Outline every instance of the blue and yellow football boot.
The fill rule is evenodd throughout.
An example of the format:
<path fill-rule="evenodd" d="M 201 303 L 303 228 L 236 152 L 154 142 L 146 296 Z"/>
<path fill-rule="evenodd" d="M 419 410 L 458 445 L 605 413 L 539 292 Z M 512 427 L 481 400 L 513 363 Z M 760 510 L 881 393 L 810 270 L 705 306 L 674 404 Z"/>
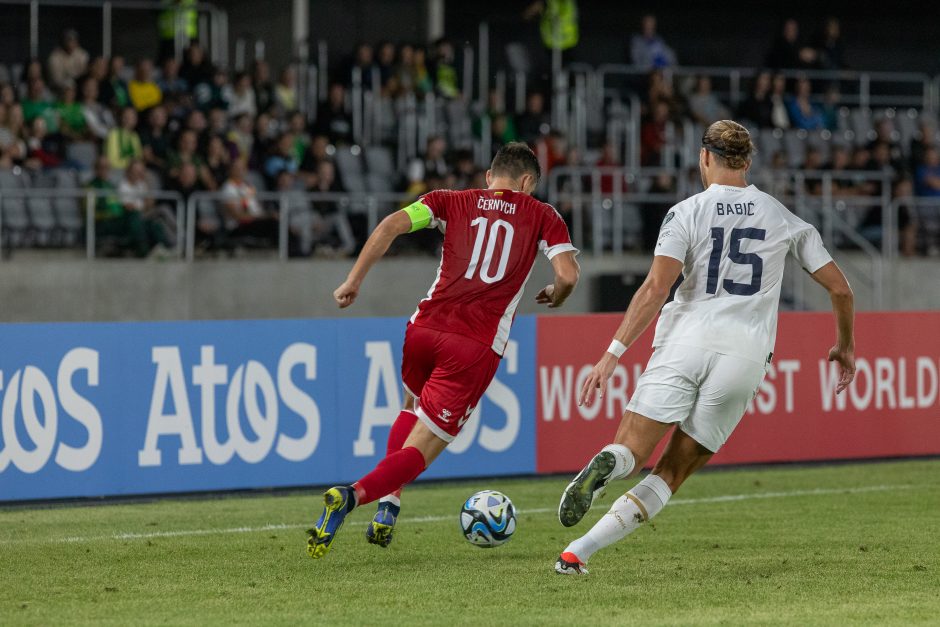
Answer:
<path fill-rule="evenodd" d="M 378 510 L 366 530 L 366 537 L 368 542 L 380 546 L 384 548 L 388 547 L 392 540 L 392 536 L 397 519 L 400 512 L 400 507 L 389 501 L 381 501 L 378 506 Z"/>
<path fill-rule="evenodd" d="M 348 486 L 340 486 L 329 489 L 324 495 L 324 509 L 315 527 L 308 530 L 307 553 L 312 559 L 319 559 L 328 553 L 337 533 L 341 527 L 347 514 L 356 506 L 356 499 L 354 489 Z"/>

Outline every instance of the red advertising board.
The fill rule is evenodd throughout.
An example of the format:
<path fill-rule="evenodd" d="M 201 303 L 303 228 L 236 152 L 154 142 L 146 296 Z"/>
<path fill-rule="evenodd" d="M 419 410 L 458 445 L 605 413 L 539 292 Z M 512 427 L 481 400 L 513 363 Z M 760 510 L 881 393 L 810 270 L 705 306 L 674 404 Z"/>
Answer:
<path fill-rule="evenodd" d="M 834 319 L 829 313 L 781 313 L 772 367 L 740 425 L 710 464 L 728 464 L 845 459 L 940 454 L 940 312 L 862 313 L 856 319 L 857 376 L 850 389 L 835 397 L 836 369 L 826 358 L 835 336 Z M 585 407 L 577 407 L 577 393 L 591 367 L 605 350 L 622 316 L 618 315 L 589 315 L 565 317 L 541 317 L 537 330 L 537 472 L 575 472 L 597 450 L 612 440 L 624 408 L 651 353 L 652 326 L 624 356 L 604 399 Z"/>

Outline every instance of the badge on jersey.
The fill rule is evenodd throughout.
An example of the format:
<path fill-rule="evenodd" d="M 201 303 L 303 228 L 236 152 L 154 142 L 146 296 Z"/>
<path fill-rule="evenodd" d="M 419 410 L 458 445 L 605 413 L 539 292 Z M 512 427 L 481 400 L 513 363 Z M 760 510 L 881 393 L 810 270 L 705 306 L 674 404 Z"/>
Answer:
<path fill-rule="evenodd" d="M 669 211 L 664 218 L 664 219 L 662 223 L 661 228 L 665 226 L 667 224 L 673 219 L 675 215 L 673 211 Z"/>

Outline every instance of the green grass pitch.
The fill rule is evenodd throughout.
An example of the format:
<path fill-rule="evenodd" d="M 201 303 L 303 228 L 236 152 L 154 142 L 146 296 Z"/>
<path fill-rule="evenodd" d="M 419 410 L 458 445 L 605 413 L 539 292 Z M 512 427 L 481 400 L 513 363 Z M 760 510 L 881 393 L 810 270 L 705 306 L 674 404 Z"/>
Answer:
<path fill-rule="evenodd" d="M 833 625 L 940 624 L 940 460 L 868 464 L 717 471 L 694 476 L 655 521 L 624 541 L 594 556 L 587 577 L 561 577 L 552 572 L 553 561 L 569 539 L 588 528 L 629 483 L 614 486 L 578 528 L 563 529 L 553 513 L 567 478 L 497 479 L 418 486 L 405 491 L 403 514 L 390 549 L 367 545 L 362 534 L 373 507 L 354 512 L 327 557 L 315 562 L 306 556 L 304 530 L 319 511 L 320 501 L 313 493 L 204 499 L 168 499 L 145 503 L 0 509 L 0 625 L 127 624 L 534 625 L 634 624 L 638 625 L 755 624 Z M 484 487 L 505 491 L 521 511 L 515 536 L 506 546 L 487 550 L 472 547 L 460 537 L 457 520 L 462 500 Z"/>

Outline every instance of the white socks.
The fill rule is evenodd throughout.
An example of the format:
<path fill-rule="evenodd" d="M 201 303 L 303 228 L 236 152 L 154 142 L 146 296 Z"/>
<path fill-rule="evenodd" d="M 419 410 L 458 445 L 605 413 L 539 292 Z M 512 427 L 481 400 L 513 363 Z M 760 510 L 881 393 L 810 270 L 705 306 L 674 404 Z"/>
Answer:
<path fill-rule="evenodd" d="M 565 551 L 572 553 L 582 562 L 586 563 L 595 552 L 625 537 L 636 529 L 643 523 L 651 519 L 665 506 L 672 494 L 671 488 L 658 476 L 650 474 L 632 489 L 614 503 L 609 512 L 602 517 L 585 535 L 569 544 Z"/>
<path fill-rule="evenodd" d="M 627 447 L 620 444 L 609 444 L 603 448 L 601 452 L 609 452 L 613 454 L 615 458 L 615 466 L 610 477 L 610 481 L 616 480 L 628 476 L 635 466 L 635 459 L 632 453 Z"/>

